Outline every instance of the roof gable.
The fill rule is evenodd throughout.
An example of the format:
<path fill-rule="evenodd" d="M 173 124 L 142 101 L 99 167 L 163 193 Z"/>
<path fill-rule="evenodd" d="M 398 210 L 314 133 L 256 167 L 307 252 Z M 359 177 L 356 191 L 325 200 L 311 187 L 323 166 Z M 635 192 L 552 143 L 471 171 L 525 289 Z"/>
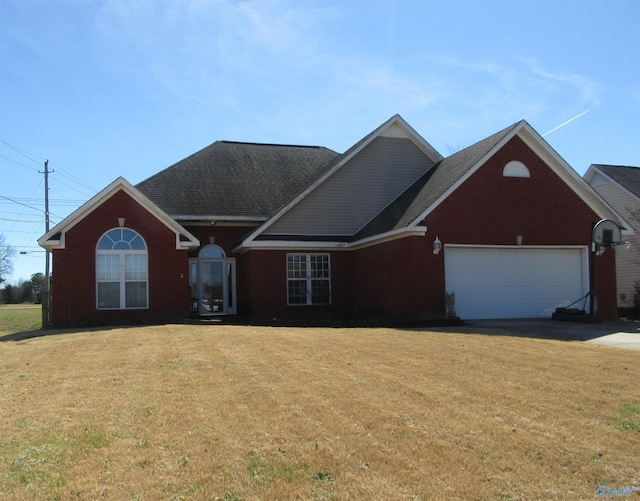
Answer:
<path fill-rule="evenodd" d="M 326 173 L 248 238 L 243 245 L 251 246 L 255 238 L 302 238 L 316 237 L 322 241 L 332 237 L 342 241 L 349 241 L 437 162 L 443 157 L 410 127 L 400 116 L 396 115 L 369 134 L 336 159 Z"/>
<path fill-rule="evenodd" d="M 437 166 L 435 171 L 407 211 L 406 216 L 398 223 L 414 226 L 422 223 L 425 217 L 436 208 L 512 138 L 517 136 L 570 188 L 601 218 L 614 220 L 621 226 L 625 226 L 624 219 L 602 199 L 526 121 L 523 120 L 445 159 Z"/>
<path fill-rule="evenodd" d="M 592 164 L 584 177 L 590 184 L 595 174 L 598 173 L 610 182 L 614 183 L 620 188 L 626 191 L 640 201 L 640 167 L 630 166 L 618 166 L 612 165 Z"/>
<path fill-rule="evenodd" d="M 121 190 L 126 193 L 168 228 L 176 234 L 176 249 L 184 249 L 200 245 L 198 240 L 127 181 L 122 176 L 113 182 L 68 216 L 38 240 L 39 245 L 48 250 L 65 248 L 65 234 L 103 203 Z"/>

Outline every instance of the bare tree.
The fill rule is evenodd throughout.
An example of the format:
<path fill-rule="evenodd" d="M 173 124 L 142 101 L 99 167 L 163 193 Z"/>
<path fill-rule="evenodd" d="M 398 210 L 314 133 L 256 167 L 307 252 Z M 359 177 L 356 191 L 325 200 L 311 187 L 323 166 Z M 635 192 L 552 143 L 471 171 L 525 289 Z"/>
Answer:
<path fill-rule="evenodd" d="M 6 280 L 6 276 L 12 272 L 13 268 L 13 258 L 15 255 L 15 250 L 10 246 L 6 243 L 4 235 L 0 234 L 0 284 Z"/>

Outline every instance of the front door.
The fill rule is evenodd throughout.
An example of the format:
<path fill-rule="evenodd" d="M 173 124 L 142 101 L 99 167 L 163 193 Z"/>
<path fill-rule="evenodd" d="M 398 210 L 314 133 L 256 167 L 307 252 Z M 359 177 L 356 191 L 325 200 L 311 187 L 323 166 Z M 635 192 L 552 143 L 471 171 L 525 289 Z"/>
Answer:
<path fill-rule="evenodd" d="M 198 258 L 190 259 L 190 281 L 191 309 L 193 314 L 205 315 L 236 314 L 235 290 L 235 258 L 226 258 L 222 249 L 214 245 L 208 245 L 201 250 Z"/>
<path fill-rule="evenodd" d="M 225 286 L 223 278 L 224 264 L 221 260 L 200 260 L 199 265 L 199 314 L 202 315 L 225 313 Z"/>

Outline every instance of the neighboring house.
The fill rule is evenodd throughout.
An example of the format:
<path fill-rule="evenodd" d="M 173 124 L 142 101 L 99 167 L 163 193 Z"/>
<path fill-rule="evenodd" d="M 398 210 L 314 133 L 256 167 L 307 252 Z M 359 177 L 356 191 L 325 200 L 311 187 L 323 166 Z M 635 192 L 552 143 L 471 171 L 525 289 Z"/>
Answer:
<path fill-rule="evenodd" d="M 640 287 L 640 167 L 592 164 L 583 177 L 597 193 L 619 214 L 625 219 L 628 229 L 633 230 L 626 233 L 623 237 L 627 244 L 615 247 L 616 261 L 617 289 L 618 307 L 622 309 L 633 309 L 633 300 L 636 287 Z"/>
<path fill-rule="evenodd" d="M 133 187 L 120 177 L 38 240 L 40 245 L 53 252 L 52 315 L 54 324 L 142 322 L 227 314 L 264 319 L 365 319 L 408 320 L 442 318 L 455 312 L 462 318 L 549 317 L 557 306 L 589 304 L 583 298 L 589 291 L 591 225 L 603 218 L 622 224 L 620 218 L 558 154 L 523 120 L 445 159 L 397 114 L 342 154 L 320 147 L 273 145 L 218 141 Z M 595 283 L 600 315 L 616 316 L 614 252 L 598 257 Z"/>

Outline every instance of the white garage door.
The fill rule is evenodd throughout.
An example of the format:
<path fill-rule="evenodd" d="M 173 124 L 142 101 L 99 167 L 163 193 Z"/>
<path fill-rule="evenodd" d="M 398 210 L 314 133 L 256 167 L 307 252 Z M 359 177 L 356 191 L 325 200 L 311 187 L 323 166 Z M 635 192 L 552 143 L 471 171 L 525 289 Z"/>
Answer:
<path fill-rule="evenodd" d="M 465 319 L 550 317 L 556 307 L 572 303 L 588 293 L 587 248 L 536 248 L 526 247 L 508 248 L 486 247 L 454 247 L 446 246 L 445 254 L 446 291 L 455 293 L 455 307 L 458 317 Z"/>

